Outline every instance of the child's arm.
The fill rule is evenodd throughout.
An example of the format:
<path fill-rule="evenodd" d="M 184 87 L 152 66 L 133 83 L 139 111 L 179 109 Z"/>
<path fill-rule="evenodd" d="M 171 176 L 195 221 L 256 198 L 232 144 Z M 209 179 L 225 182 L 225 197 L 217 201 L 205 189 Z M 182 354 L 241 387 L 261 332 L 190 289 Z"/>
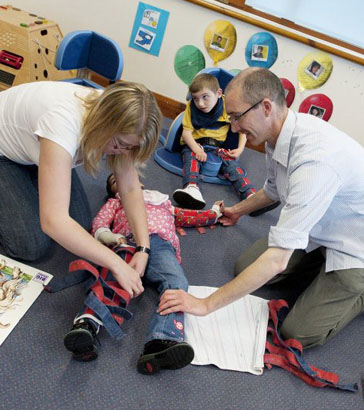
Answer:
<path fill-rule="evenodd" d="M 196 155 L 197 160 L 204 162 L 207 160 L 207 155 L 204 151 L 201 145 L 198 144 L 193 137 L 192 132 L 193 131 L 189 130 L 184 129 L 182 133 L 182 138 L 183 140 L 188 146 Z"/>
<path fill-rule="evenodd" d="M 240 156 L 244 149 L 247 141 L 246 134 L 240 133 L 239 134 L 239 141 L 238 146 L 236 149 L 228 150 L 229 156 L 236 159 L 237 158 Z"/>
<path fill-rule="evenodd" d="M 115 217 L 117 209 L 120 205 L 119 200 L 112 198 L 107 201 L 99 211 L 94 219 L 92 223 L 91 234 L 100 242 L 108 246 L 118 244 L 127 243 L 125 238 L 122 234 L 114 233 L 109 229 Z"/>
<path fill-rule="evenodd" d="M 121 234 L 116 234 L 112 232 L 109 228 L 99 228 L 95 233 L 95 238 L 102 243 L 107 246 L 111 246 L 115 245 L 126 244 L 127 242 L 125 237 Z"/>

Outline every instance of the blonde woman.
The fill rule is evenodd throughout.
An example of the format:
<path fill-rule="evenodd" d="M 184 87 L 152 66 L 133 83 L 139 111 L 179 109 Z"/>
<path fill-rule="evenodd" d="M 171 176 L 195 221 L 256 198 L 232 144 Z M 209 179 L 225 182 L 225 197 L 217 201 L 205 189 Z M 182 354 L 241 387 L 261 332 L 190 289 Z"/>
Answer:
<path fill-rule="evenodd" d="M 161 113 L 151 92 L 141 84 L 126 82 L 118 82 L 101 91 L 88 88 L 69 83 L 48 81 L 23 84 L 0 92 L 0 243 L 5 253 L 12 257 L 25 260 L 35 260 L 47 254 L 52 239 L 74 254 L 110 269 L 118 282 L 133 298 L 143 291 L 141 280 L 148 260 L 149 242 L 144 201 L 138 178 L 137 167 L 148 159 L 157 144 L 161 121 Z M 82 163 L 88 173 L 93 174 L 97 171 L 99 162 L 104 154 L 116 177 L 118 189 L 139 249 L 129 266 L 113 252 L 94 239 L 88 232 L 91 221 L 91 214 L 85 193 L 74 167 Z"/>

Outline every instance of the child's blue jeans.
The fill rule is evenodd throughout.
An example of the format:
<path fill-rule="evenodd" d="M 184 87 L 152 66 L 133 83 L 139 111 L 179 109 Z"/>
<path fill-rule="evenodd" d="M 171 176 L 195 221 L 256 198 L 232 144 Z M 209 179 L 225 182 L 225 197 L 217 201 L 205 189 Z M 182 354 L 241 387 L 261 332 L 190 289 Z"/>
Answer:
<path fill-rule="evenodd" d="M 145 273 L 143 277 L 143 284 L 151 286 L 156 289 L 159 295 L 158 300 L 153 312 L 149 326 L 145 342 L 155 339 L 160 339 L 178 341 L 184 341 L 184 314 L 180 312 L 173 313 L 162 317 L 157 311 L 160 297 L 166 289 L 182 289 L 187 291 L 188 287 L 188 283 L 183 270 L 176 258 L 174 249 L 170 242 L 164 240 L 154 233 L 150 238 L 151 251 Z M 102 321 L 104 326 L 111 336 L 118 338 L 122 337 L 123 333 L 116 324 L 114 318 L 110 315 L 105 315 L 103 318 L 96 314 L 96 317 Z M 87 302 L 77 317 L 89 312 L 89 308 L 93 309 L 92 300 L 98 303 L 93 297 L 90 305 L 90 297 L 88 297 Z M 120 308 L 124 311 L 122 314 L 125 319 L 129 319 L 131 315 L 125 308 L 127 304 L 124 299 L 120 304 Z M 105 281 L 114 280 L 114 279 L 109 271 Z M 89 288 L 90 282 L 85 286 Z"/>

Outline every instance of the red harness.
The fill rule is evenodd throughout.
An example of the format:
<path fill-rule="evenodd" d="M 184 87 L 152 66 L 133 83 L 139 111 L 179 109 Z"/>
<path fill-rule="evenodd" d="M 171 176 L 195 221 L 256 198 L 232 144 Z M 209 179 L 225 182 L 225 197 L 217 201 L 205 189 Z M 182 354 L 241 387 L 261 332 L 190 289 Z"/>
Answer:
<path fill-rule="evenodd" d="M 320 369 L 308 364 L 303 358 L 303 349 L 302 345 L 298 340 L 292 339 L 283 340 L 279 333 L 278 327 L 282 320 L 282 313 L 287 310 L 288 306 L 287 302 L 283 300 L 271 300 L 268 302 L 269 312 L 269 317 L 273 327 L 268 325 L 267 334 L 271 336 L 272 342 L 266 341 L 266 352 L 264 358 L 264 363 L 269 370 L 274 366 L 280 367 L 290 372 L 300 378 L 309 385 L 316 387 L 330 387 L 353 392 L 358 392 L 358 384 L 343 384 L 339 383 L 339 375 L 334 372 L 330 372 Z"/>

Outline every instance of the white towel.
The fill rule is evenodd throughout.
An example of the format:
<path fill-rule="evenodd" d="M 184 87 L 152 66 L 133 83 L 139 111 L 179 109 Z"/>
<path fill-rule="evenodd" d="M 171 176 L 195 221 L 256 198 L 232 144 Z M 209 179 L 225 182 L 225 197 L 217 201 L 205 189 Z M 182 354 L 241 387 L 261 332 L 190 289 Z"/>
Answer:
<path fill-rule="evenodd" d="M 247 295 L 239 300 L 204 317 L 193 316 L 189 314 L 185 314 L 185 339 L 193 348 L 196 354 L 191 364 L 200 365 L 213 364 L 222 369 L 249 372 L 256 375 L 262 375 L 264 366 L 264 355 L 269 313 L 267 300 L 251 295 Z M 189 286 L 189 294 L 203 299 L 218 289 L 211 287 Z"/>

